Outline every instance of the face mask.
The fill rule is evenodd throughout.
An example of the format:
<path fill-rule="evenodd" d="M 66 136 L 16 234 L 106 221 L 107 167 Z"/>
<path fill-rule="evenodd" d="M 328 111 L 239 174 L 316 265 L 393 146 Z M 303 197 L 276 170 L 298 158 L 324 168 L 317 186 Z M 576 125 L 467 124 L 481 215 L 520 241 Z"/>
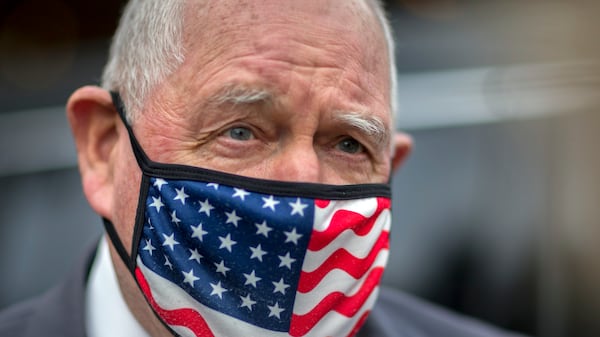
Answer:
<path fill-rule="evenodd" d="M 388 257 L 390 218 L 390 187 L 383 184 L 347 185 L 343 186 L 306 183 L 292 183 L 249 178 L 190 166 L 156 163 L 147 157 L 124 118 L 124 108 L 118 94 L 113 93 L 113 100 L 128 130 L 134 153 L 143 174 L 132 244 L 132 255 L 128 254 L 111 223 L 104 219 L 107 233 L 157 316 L 175 335 L 232 337 L 247 336 L 353 336 L 364 322 L 376 299 L 380 279 Z"/>

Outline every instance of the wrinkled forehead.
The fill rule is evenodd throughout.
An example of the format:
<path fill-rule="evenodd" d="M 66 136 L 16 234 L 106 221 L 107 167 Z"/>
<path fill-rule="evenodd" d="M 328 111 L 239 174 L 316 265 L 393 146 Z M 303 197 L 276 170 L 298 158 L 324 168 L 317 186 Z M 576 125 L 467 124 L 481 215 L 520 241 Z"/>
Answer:
<path fill-rule="evenodd" d="M 345 78 L 357 84 L 365 95 L 382 96 L 384 102 L 390 102 L 390 68 L 385 37 L 381 24 L 373 9 L 363 0 L 263 0 L 259 1 L 231 0 L 191 0 L 184 11 L 184 28 L 183 43 L 186 69 L 194 74 L 194 80 L 200 83 L 210 77 L 215 64 L 220 64 L 224 67 L 249 56 L 255 55 L 305 69 L 342 69 Z M 254 72 L 272 72 L 271 68 Z"/>
<path fill-rule="evenodd" d="M 333 24 L 337 24 L 346 27 L 356 27 L 359 32 L 364 32 L 368 29 L 377 28 L 377 19 L 373 9 L 368 0 L 263 0 L 259 1 L 251 0 L 189 0 L 186 4 L 186 18 L 188 23 L 198 20 L 204 26 L 212 24 L 221 25 L 240 24 L 249 23 L 254 24 L 265 23 L 269 21 L 276 21 L 287 22 L 294 17 L 315 20 L 324 19 Z M 304 21 L 305 24 L 314 23 L 313 21 Z"/>
<path fill-rule="evenodd" d="M 385 37 L 380 23 L 373 9 L 366 0 L 271 0 L 192 0 L 187 3 L 184 16 L 184 44 L 187 50 L 196 49 L 199 43 L 205 47 L 216 39 L 226 38 L 231 43 L 247 41 L 260 41 L 259 37 L 269 33 L 296 33 L 293 38 L 312 40 L 335 38 L 335 43 L 344 44 L 353 44 L 366 55 L 371 57 L 370 51 L 379 55 L 385 55 L 386 46 Z"/>

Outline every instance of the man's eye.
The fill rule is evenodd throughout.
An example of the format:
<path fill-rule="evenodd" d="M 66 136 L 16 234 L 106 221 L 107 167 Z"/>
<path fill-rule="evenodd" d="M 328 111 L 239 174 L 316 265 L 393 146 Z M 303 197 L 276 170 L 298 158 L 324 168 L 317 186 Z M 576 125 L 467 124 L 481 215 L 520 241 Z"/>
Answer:
<path fill-rule="evenodd" d="M 247 128 L 243 127 L 234 127 L 228 130 L 227 130 L 225 134 L 229 136 L 231 138 L 237 140 L 244 141 L 248 140 L 253 139 L 253 134 L 251 130 Z"/>
<path fill-rule="evenodd" d="M 363 146 L 358 141 L 353 138 L 346 138 L 344 139 L 338 143 L 336 147 L 340 150 L 344 152 L 351 153 L 351 154 L 360 153 L 364 151 Z"/>

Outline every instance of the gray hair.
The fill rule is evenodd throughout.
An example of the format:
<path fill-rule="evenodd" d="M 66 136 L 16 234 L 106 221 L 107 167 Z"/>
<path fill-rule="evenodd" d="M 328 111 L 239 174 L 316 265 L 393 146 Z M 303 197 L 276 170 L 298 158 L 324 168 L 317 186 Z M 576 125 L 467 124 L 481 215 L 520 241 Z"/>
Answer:
<path fill-rule="evenodd" d="M 390 125 L 393 132 L 395 129 L 396 117 L 398 113 L 398 84 L 398 78 L 395 55 L 395 41 L 393 37 L 393 32 L 382 3 L 381 0 L 367 0 L 368 3 L 375 12 L 375 14 L 379 21 L 383 32 L 387 47 L 390 78 L 390 107 L 392 118 L 392 125 Z"/>
<path fill-rule="evenodd" d="M 108 61 L 102 76 L 102 87 L 107 90 L 119 92 L 127 109 L 127 118 L 130 123 L 134 122 L 142 108 L 144 101 L 154 86 L 162 81 L 179 67 L 184 62 L 183 33 L 183 13 L 185 5 L 185 0 L 130 0 L 125 8 L 111 46 Z M 379 0 L 365 0 L 373 10 L 380 23 L 386 41 L 390 68 L 390 106 L 392 113 L 392 117 L 395 117 L 397 106 L 397 79 L 392 32 L 383 7 Z"/>
<path fill-rule="evenodd" d="M 159 83 L 177 69 L 184 62 L 183 39 L 183 9 L 185 4 L 185 0 L 131 0 L 125 8 L 113 39 L 107 64 L 102 75 L 102 87 L 107 90 L 118 91 L 127 109 L 127 120 L 131 123 L 135 120 L 147 96 L 155 85 Z"/>

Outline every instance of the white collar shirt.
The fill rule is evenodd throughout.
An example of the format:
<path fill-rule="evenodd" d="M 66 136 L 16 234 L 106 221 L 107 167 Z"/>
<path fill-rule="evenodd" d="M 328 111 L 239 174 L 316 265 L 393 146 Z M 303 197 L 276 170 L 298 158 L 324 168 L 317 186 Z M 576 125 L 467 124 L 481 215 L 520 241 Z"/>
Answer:
<path fill-rule="evenodd" d="M 117 280 L 116 275 L 109 251 L 108 243 L 105 236 L 100 243 L 96 254 L 96 258 L 91 269 L 86 289 L 85 314 L 86 332 L 88 337 L 149 337 L 149 335 L 134 317 L 124 300 Z"/>

